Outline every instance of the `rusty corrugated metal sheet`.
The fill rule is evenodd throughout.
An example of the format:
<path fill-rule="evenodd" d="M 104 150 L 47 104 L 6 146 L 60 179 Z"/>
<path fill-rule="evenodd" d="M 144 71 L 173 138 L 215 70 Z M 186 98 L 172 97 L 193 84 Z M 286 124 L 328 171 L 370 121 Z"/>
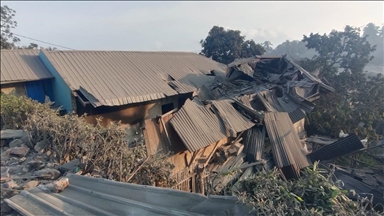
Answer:
<path fill-rule="evenodd" d="M 265 128 L 264 126 L 261 128 L 256 126 L 244 132 L 243 137 L 244 148 L 243 152 L 247 154 L 248 157 L 251 157 L 252 160 L 250 160 L 251 162 L 256 161 L 260 161 L 262 158 L 262 154 L 264 149 L 265 137 Z"/>
<path fill-rule="evenodd" d="M 50 78 L 54 78 L 45 67 L 41 61 L 38 56 L 38 50 L 24 49 L 18 50 L 1 50 L 1 84 L 10 83 L 32 81 Z"/>
<path fill-rule="evenodd" d="M 116 106 L 154 100 L 182 93 L 190 92 L 197 88 L 214 80 L 214 76 L 208 76 L 212 70 L 221 71 L 224 77 L 225 71 L 225 66 L 208 58 L 195 53 L 177 52 L 139 52 L 117 51 L 43 51 L 49 60 L 73 91 L 82 88 L 86 97 L 95 107 L 100 106 Z M 177 91 L 171 87 L 168 83 L 169 81 L 178 87 Z"/>
<path fill-rule="evenodd" d="M 5 199 L 6 203 L 22 215 L 37 215 L 41 216 L 56 215 L 74 215 L 78 216 L 93 215 L 108 215 L 112 216 L 133 215 L 147 216 L 162 215 L 186 216 L 195 215 L 224 215 L 229 212 L 235 215 L 249 215 L 248 209 L 238 203 L 238 199 L 234 196 L 220 196 L 214 195 L 206 196 L 199 194 L 186 192 L 174 189 L 154 187 L 146 185 L 139 185 L 120 182 L 104 179 L 70 174 L 66 176 L 69 180 L 69 186 L 60 193 L 51 192 L 49 188 L 43 185 L 37 187 L 30 190 L 25 190 L 9 199 Z"/>
<path fill-rule="evenodd" d="M 359 138 L 354 134 L 350 134 L 350 135 L 335 142 L 331 144 L 325 146 L 307 155 L 313 162 L 319 160 L 328 160 L 343 156 L 344 155 L 358 150 L 364 148 L 364 147 Z"/>
<path fill-rule="evenodd" d="M 277 167 L 281 169 L 287 178 L 293 178 L 299 176 L 299 169 L 309 166 L 308 160 L 302 150 L 300 140 L 289 117 L 288 113 L 284 112 L 269 112 L 265 114 L 264 120 L 269 139 L 272 145 L 273 156 Z"/>
<path fill-rule="evenodd" d="M 206 107 L 200 102 L 195 99 L 192 101 L 188 99 L 185 103 L 183 107 L 178 111 L 170 121 L 171 124 L 188 149 L 192 152 L 205 147 L 226 137 L 226 132 L 225 128 L 220 119 L 213 111 Z"/>
<path fill-rule="evenodd" d="M 252 121 L 248 119 L 237 111 L 232 104 L 231 100 L 214 100 L 216 101 L 212 101 L 212 105 L 219 111 L 219 115 L 223 118 L 227 119 L 226 120 L 230 125 L 231 129 L 233 129 L 236 133 L 247 130 L 255 125 Z"/>

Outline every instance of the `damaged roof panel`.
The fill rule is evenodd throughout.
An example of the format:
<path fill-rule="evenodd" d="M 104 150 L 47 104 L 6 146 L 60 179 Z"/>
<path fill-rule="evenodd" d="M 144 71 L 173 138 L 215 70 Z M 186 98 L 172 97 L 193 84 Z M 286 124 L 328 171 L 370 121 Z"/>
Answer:
<path fill-rule="evenodd" d="M 288 173 L 284 173 L 287 178 L 298 177 L 300 168 L 301 169 L 310 165 L 305 155 L 301 149 L 301 143 L 299 138 L 294 128 L 291 120 L 289 117 L 288 113 L 282 112 L 267 112 L 264 119 L 267 131 L 272 147 L 273 154 L 276 165 L 283 170 L 288 170 Z"/>
<path fill-rule="evenodd" d="M 252 160 L 250 160 L 251 162 L 256 161 L 260 161 L 262 158 L 262 154 L 264 149 L 265 137 L 265 128 L 264 126 L 261 128 L 256 126 L 244 132 L 243 137 L 244 149 L 244 153 L 246 153 L 248 157 L 250 156 Z"/>
<path fill-rule="evenodd" d="M 72 90 L 79 90 L 81 87 L 87 91 L 86 95 L 94 107 L 101 106 L 116 106 L 159 99 L 181 93 L 191 92 L 196 88 L 213 81 L 214 77 L 209 76 L 212 70 L 216 70 L 215 74 L 225 76 L 225 66 L 208 58 L 195 53 L 177 52 L 138 52 L 116 51 L 42 51 Z M 167 83 L 170 82 L 177 86 L 177 91 Z"/>
<path fill-rule="evenodd" d="M 322 161 L 324 160 L 328 160 L 336 158 L 358 150 L 364 148 L 364 147 L 359 138 L 354 134 L 351 134 L 346 137 L 339 140 L 323 147 L 307 155 L 312 161 L 312 162 L 320 160 Z"/>
<path fill-rule="evenodd" d="M 219 114 L 222 118 L 226 118 L 227 122 L 229 123 L 231 128 L 237 133 L 243 131 L 244 131 L 254 126 L 255 124 L 241 114 L 235 109 L 230 100 L 214 100 L 216 101 L 212 101 L 212 105 L 217 108 L 220 114 Z"/>
<path fill-rule="evenodd" d="M 41 61 L 38 56 L 38 50 L 26 49 L 21 49 L 17 50 L 1 50 L 1 84 L 22 82 L 40 80 L 42 79 L 53 78 L 53 77 L 50 73 L 45 67 Z"/>
<path fill-rule="evenodd" d="M 27 191 L 25 190 L 19 194 L 5 201 L 13 208 L 24 215 L 149 215 L 224 215 L 226 211 L 231 212 L 236 215 L 248 215 L 247 210 L 239 204 L 236 197 L 228 196 L 204 196 L 200 194 L 190 193 L 172 189 L 162 188 L 158 188 L 150 186 L 131 184 L 96 178 L 78 175 L 69 175 L 69 185 L 65 190 L 60 193 L 54 193 L 48 190 L 42 185 L 38 187 Z"/>
<path fill-rule="evenodd" d="M 221 124 L 218 116 L 211 110 L 205 107 L 201 102 L 196 99 L 192 101 L 188 99 L 183 106 L 175 115 L 170 121 L 171 124 L 186 146 L 188 150 L 192 151 L 192 152 L 205 147 L 209 145 L 226 137 L 226 132 L 223 124 Z"/>

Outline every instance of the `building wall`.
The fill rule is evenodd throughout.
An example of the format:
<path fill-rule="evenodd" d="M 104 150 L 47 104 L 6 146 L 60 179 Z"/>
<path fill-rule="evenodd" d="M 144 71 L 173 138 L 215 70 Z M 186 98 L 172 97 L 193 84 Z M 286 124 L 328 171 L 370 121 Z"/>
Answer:
<path fill-rule="evenodd" d="M 72 102 L 71 91 L 69 87 L 64 80 L 59 74 L 55 68 L 45 55 L 43 50 L 41 50 L 39 54 L 39 57 L 43 63 L 49 71 L 54 77 L 53 83 L 52 86 L 54 96 L 56 104 L 58 104 L 62 105 L 66 112 L 70 112 L 73 111 Z"/>
<path fill-rule="evenodd" d="M 4 94 L 9 94 L 11 93 L 15 95 L 16 96 L 26 96 L 26 91 L 24 83 L 13 83 L 9 84 L 1 84 L 1 92 L 6 93 Z"/>

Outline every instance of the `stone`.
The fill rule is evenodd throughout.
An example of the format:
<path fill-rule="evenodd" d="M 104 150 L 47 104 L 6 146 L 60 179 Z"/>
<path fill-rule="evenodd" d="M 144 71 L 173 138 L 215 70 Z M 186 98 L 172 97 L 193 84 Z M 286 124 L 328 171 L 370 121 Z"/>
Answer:
<path fill-rule="evenodd" d="M 9 143 L 9 147 L 12 148 L 17 147 L 21 147 L 24 142 L 20 139 L 15 139 Z"/>
<path fill-rule="evenodd" d="M 11 149 L 7 149 L 7 150 L 1 153 L 1 160 L 4 160 L 5 161 L 9 159 L 10 155 Z"/>
<path fill-rule="evenodd" d="M 65 177 L 63 177 L 53 182 L 53 192 L 58 193 L 64 190 L 69 184 L 69 179 Z"/>
<path fill-rule="evenodd" d="M 71 161 L 70 161 L 59 166 L 58 169 L 63 171 L 64 172 L 71 172 L 75 173 L 75 169 L 80 165 L 80 161 L 79 159 L 75 159 Z"/>
<path fill-rule="evenodd" d="M 10 149 L 10 151 L 11 149 L 10 154 L 13 155 L 20 157 L 24 157 L 28 154 L 30 150 L 27 146 L 23 145 L 20 147 L 15 147 Z"/>
<path fill-rule="evenodd" d="M 30 189 L 37 187 L 40 183 L 39 181 L 33 180 L 31 181 L 30 181 L 23 185 L 23 189 L 25 190 Z"/>
<path fill-rule="evenodd" d="M 49 149 L 46 153 L 46 156 L 50 156 L 52 153 Z"/>
<path fill-rule="evenodd" d="M 9 168 L 1 167 L 1 174 L 0 181 L 1 183 L 6 182 L 11 180 L 9 173 Z"/>
<path fill-rule="evenodd" d="M 0 134 L 1 139 L 11 139 L 20 138 L 28 134 L 27 133 L 27 132 L 22 131 L 24 130 L 16 130 L 8 129 L 6 130 L 1 130 L 1 136 Z"/>
<path fill-rule="evenodd" d="M 43 169 L 41 168 L 44 168 L 44 163 L 41 161 L 37 160 L 33 160 L 27 163 L 27 166 L 29 170 L 30 171 Z"/>
<path fill-rule="evenodd" d="M 31 148 L 33 148 L 33 143 L 32 145 L 30 137 L 28 134 L 24 136 L 19 139 L 24 142 L 24 144 Z"/>
<path fill-rule="evenodd" d="M 59 171 L 55 169 L 50 168 L 46 168 L 35 172 L 35 176 L 39 177 L 40 178 L 50 180 L 54 180 L 58 178 L 61 174 L 60 171 Z"/>
<path fill-rule="evenodd" d="M 40 153 L 40 154 L 44 152 L 44 150 L 48 145 L 48 144 L 44 139 L 43 141 L 37 142 L 35 146 L 34 145 L 34 150 L 39 153 Z"/>
<path fill-rule="evenodd" d="M 20 163 L 23 163 L 26 159 L 26 157 L 23 157 L 20 159 Z"/>
<path fill-rule="evenodd" d="M 48 168 L 54 168 L 55 166 L 55 164 L 53 163 L 47 163 L 46 166 Z"/>
<path fill-rule="evenodd" d="M 17 188 L 18 186 L 16 182 L 12 180 L 9 181 L 4 184 L 4 187 L 10 189 Z"/>

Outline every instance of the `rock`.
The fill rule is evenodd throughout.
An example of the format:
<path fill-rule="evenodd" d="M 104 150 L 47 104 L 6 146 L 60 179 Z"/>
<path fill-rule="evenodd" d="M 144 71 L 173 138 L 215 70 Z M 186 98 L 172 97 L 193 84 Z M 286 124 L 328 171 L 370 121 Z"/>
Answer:
<path fill-rule="evenodd" d="M 75 159 L 71 161 L 70 161 L 59 166 L 58 169 L 63 171 L 64 172 L 71 172 L 75 173 L 75 169 L 80 165 L 80 161 L 79 159 Z"/>
<path fill-rule="evenodd" d="M 20 139 L 15 139 L 9 143 L 9 147 L 12 148 L 17 147 L 21 147 L 24 142 Z"/>
<path fill-rule="evenodd" d="M 31 144 L 31 140 L 29 134 L 26 135 L 20 138 L 21 142 L 22 140 L 24 144 L 31 148 L 33 148 L 34 147 L 32 143 Z"/>
<path fill-rule="evenodd" d="M 7 214 L 13 211 L 13 209 L 9 207 L 7 203 L 3 201 L 1 201 L 1 205 L 0 209 L 1 215 Z"/>
<path fill-rule="evenodd" d="M 35 176 L 36 176 L 40 178 L 54 180 L 58 178 L 61 174 L 60 171 L 59 171 L 55 169 L 50 168 L 46 168 L 35 172 Z"/>
<path fill-rule="evenodd" d="M 26 133 L 28 132 L 24 132 L 23 130 L 16 130 L 8 129 L 6 130 L 1 130 L 1 139 L 11 139 L 20 138 L 28 134 Z"/>
<path fill-rule="evenodd" d="M 9 168 L 1 167 L 1 174 L 0 181 L 1 183 L 6 182 L 11 180 L 10 177 L 9 172 Z"/>
<path fill-rule="evenodd" d="M 30 171 L 43 169 L 41 168 L 44 168 L 44 163 L 41 161 L 37 160 L 33 160 L 27 163 L 27 166 L 29 170 Z"/>
<path fill-rule="evenodd" d="M 12 180 L 9 181 L 4 184 L 4 187 L 10 189 L 17 188 L 18 187 L 17 183 Z"/>
<path fill-rule="evenodd" d="M 26 157 L 22 157 L 19 162 L 22 163 L 26 160 Z"/>
<path fill-rule="evenodd" d="M 46 153 L 46 156 L 50 156 L 52 154 L 50 150 L 49 149 Z"/>
<path fill-rule="evenodd" d="M 4 160 L 5 161 L 9 159 L 10 155 L 11 149 L 7 149 L 7 150 L 1 153 L 1 160 Z"/>
<path fill-rule="evenodd" d="M 24 157 L 28 154 L 30 150 L 27 146 L 23 145 L 20 147 L 15 147 L 10 149 L 10 151 L 11 149 L 10 154 L 13 155 L 20 157 Z"/>
<path fill-rule="evenodd" d="M 54 168 L 55 166 L 55 164 L 53 163 L 47 163 L 46 166 L 48 168 Z"/>
<path fill-rule="evenodd" d="M 40 153 L 40 154 L 44 152 L 44 150 L 48 145 L 48 144 L 44 139 L 43 141 L 37 142 L 35 146 L 34 145 L 34 150 L 39 153 Z"/>
<path fill-rule="evenodd" d="M 63 177 L 53 182 L 53 192 L 58 193 L 64 190 L 69 184 L 69 179 L 65 177 Z"/>
<path fill-rule="evenodd" d="M 39 181 L 33 180 L 31 181 L 30 181 L 23 185 L 23 187 L 25 190 L 30 189 L 37 187 L 40 183 Z"/>

